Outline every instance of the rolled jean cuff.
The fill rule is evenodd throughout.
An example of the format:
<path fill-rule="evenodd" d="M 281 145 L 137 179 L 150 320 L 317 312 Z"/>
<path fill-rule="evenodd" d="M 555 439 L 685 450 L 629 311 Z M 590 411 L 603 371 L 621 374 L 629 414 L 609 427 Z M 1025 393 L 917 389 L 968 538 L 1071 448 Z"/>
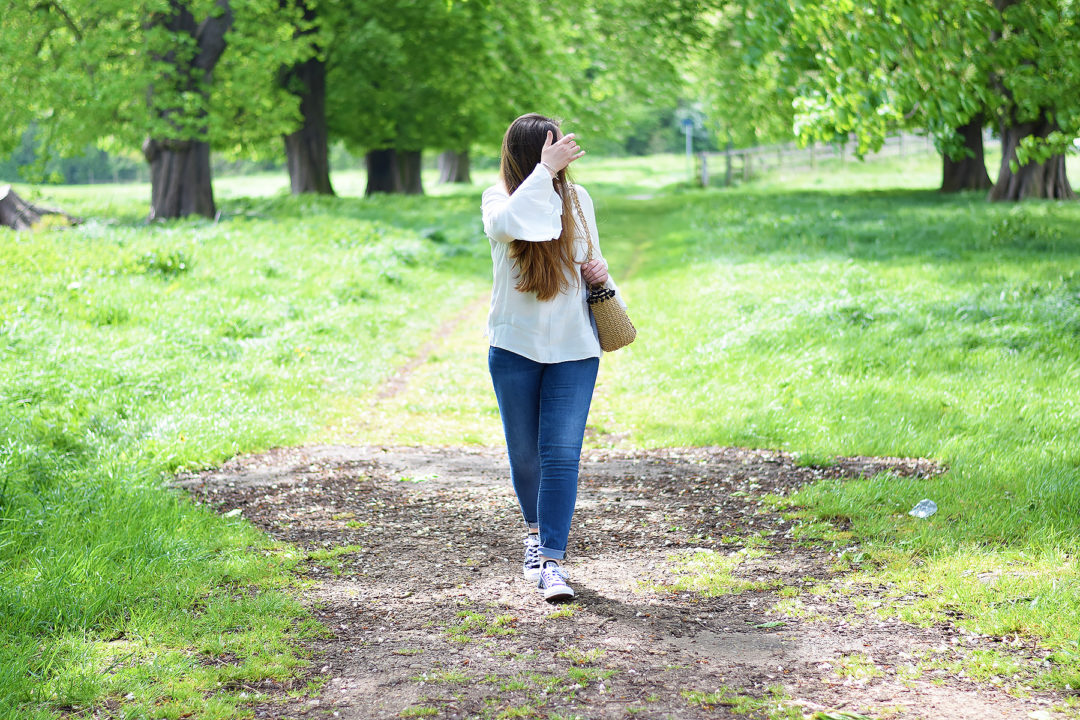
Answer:
<path fill-rule="evenodd" d="M 542 558 L 547 558 L 561 560 L 565 558 L 565 550 L 549 549 L 541 545 L 539 548 L 539 553 Z"/>

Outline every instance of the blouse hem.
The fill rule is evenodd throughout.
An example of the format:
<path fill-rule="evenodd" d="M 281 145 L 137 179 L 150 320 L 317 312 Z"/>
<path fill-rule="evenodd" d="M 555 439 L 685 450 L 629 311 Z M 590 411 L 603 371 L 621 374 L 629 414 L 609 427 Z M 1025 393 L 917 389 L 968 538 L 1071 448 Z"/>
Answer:
<path fill-rule="evenodd" d="M 566 357 L 559 359 L 542 359 L 527 351 L 506 346 L 495 342 L 491 342 L 489 347 L 495 347 L 519 355 L 539 364 L 555 364 L 565 362 L 569 362 L 602 357 L 604 351 L 600 350 L 594 353 L 589 353 L 581 355 L 576 354 L 570 357 Z"/>

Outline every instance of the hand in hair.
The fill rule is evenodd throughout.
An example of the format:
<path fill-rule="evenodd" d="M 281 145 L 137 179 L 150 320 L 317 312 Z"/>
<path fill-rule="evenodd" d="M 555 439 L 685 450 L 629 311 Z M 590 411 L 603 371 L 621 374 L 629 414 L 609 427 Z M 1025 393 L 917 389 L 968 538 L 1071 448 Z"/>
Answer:
<path fill-rule="evenodd" d="M 557 173 L 566 167 L 572 162 L 584 155 L 585 151 L 581 150 L 576 141 L 574 132 L 566 135 L 553 143 L 553 134 L 549 129 L 541 154 L 541 161 Z"/>

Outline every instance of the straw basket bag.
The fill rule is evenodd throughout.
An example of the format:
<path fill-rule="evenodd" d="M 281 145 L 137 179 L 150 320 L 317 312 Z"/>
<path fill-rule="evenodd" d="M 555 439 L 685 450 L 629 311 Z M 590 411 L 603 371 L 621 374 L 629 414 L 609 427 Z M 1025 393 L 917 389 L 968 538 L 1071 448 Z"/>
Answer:
<path fill-rule="evenodd" d="M 636 336 L 636 330 L 625 310 L 616 298 L 615 291 L 600 285 L 591 286 L 587 301 L 597 327 L 600 346 L 603 351 L 609 352 L 617 350 L 633 342 Z M 573 184 L 566 182 L 583 228 L 585 229 L 588 243 L 587 262 L 593 260 L 593 244 L 590 231 Z"/>

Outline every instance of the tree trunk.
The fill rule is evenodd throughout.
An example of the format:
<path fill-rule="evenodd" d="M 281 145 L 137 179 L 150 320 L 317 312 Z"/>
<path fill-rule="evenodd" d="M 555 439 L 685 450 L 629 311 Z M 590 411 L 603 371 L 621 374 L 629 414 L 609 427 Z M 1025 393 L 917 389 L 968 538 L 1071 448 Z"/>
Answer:
<path fill-rule="evenodd" d="M 1029 162 L 1020 167 L 1017 157 L 1017 149 L 1025 137 L 1045 138 L 1052 132 L 1058 129 L 1056 123 L 1052 122 L 1043 107 L 1036 120 L 1025 122 L 1015 122 L 1015 107 L 1004 121 L 1001 135 L 1002 157 L 998 178 L 988 195 L 989 201 L 1017 201 L 1028 197 L 1054 199 L 1070 199 L 1075 197 L 1066 175 L 1065 155 L 1053 155 L 1043 163 Z M 995 76 L 993 84 L 996 90 L 1004 95 L 1010 103 L 1014 103 L 1014 96 L 999 76 Z M 1017 4 L 1021 0 L 994 0 L 994 6 L 1003 15 L 1008 8 Z M 995 29 L 991 34 L 991 41 L 998 42 L 1003 34 Z M 1019 164 L 1015 173 L 1010 166 L 1014 163 Z M 1030 65 L 1030 62 L 1022 61 L 1020 65 Z"/>
<path fill-rule="evenodd" d="M 0 190 L 0 226 L 5 226 L 18 231 L 33 229 L 46 215 L 59 215 L 64 217 L 66 224 L 76 224 L 81 221 L 68 215 L 59 210 L 37 206 L 24 200 L 14 191 L 10 185 L 1 185 Z"/>
<path fill-rule="evenodd" d="M 177 136 L 148 138 L 143 144 L 143 153 L 150 165 L 152 192 L 150 220 L 181 217 L 192 214 L 214 217 L 216 213 L 211 180 L 208 128 L 204 125 L 194 130 L 180 128 L 172 119 L 193 111 L 178 107 L 154 105 L 155 93 L 152 87 L 149 97 L 151 112 L 177 129 Z M 198 23 L 183 0 L 168 0 L 168 11 L 152 16 L 149 26 L 162 28 L 190 41 L 195 54 L 173 51 L 152 58 L 157 62 L 170 65 L 174 72 L 162 75 L 158 80 L 163 84 L 174 84 L 164 96 L 200 97 L 202 106 L 194 110 L 195 116 L 201 120 L 205 117 L 213 70 L 226 47 L 226 34 L 232 25 L 233 17 L 229 0 L 216 0 L 216 13 Z"/>
<path fill-rule="evenodd" d="M 329 176 L 328 137 L 325 109 L 325 62 L 312 58 L 291 68 L 287 74 L 288 87 L 300 97 L 300 109 L 304 124 L 296 131 L 284 137 L 292 194 L 313 193 L 334 195 Z"/>
<path fill-rule="evenodd" d="M 943 164 L 941 192 L 948 193 L 970 190 L 988 190 L 993 186 L 986 169 L 982 132 L 983 128 L 981 120 L 976 119 L 961 127 L 956 131 L 963 137 L 966 153 L 964 157 L 955 160 L 947 155 L 943 156 Z"/>
<path fill-rule="evenodd" d="M 424 194 L 421 177 L 422 163 L 422 153 L 418 150 L 399 150 L 397 154 L 402 188 L 406 194 Z"/>
<path fill-rule="evenodd" d="M 184 217 L 193 214 L 214 217 L 216 213 L 211 179 L 210 150 L 208 143 L 197 141 L 161 141 L 149 139 L 143 143 L 144 155 L 150 166 L 151 178 L 151 203 L 150 220 Z"/>
<path fill-rule="evenodd" d="M 438 161 L 440 173 L 439 183 L 471 183 L 470 168 L 470 158 L 468 150 L 459 151 L 447 150 L 440 154 Z"/>
<path fill-rule="evenodd" d="M 397 153 L 394 148 L 371 150 L 366 153 L 365 160 L 367 172 L 367 183 L 365 194 L 369 196 L 378 193 L 402 193 L 402 185 L 398 167 Z"/>
<path fill-rule="evenodd" d="M 326 64 L 316 56 L 288 68 L 283 68 L 279 76 L 282 86 L 300 99 L 301 127 L 293 133 L 284 136 L 284 141 L 292 194 L 313 193 L 334 195 L 329 176 L 328 134 L 325 110 L 326 84 Z M 294 37 L 301 37 L 313 33 L 318 19 L 314 4 L 309 2 L 303 4 L 303 15 L 304 25 L 296 30 Z M 294 0 L 279 0 L 283 9 L 288 9 Z"/>
<path fill-rule="evenodd" d="M 1076 197 L 1068 181 L 1064 155 L 1053 155 L 1044 163 L 1029 162 L 1013 171 L 1009 164 L 1017 162 L 1017 149 L 1023 139 L 1030 136 L 1044 138 L 1057 127 L 1043 117 L 1037 121 L 1006 126 L 1002 128 L 1002 159 L 998 179 L 989 194 L 990 201 L 1016 201 L 1026 198 L 1071 199 Z"/>

